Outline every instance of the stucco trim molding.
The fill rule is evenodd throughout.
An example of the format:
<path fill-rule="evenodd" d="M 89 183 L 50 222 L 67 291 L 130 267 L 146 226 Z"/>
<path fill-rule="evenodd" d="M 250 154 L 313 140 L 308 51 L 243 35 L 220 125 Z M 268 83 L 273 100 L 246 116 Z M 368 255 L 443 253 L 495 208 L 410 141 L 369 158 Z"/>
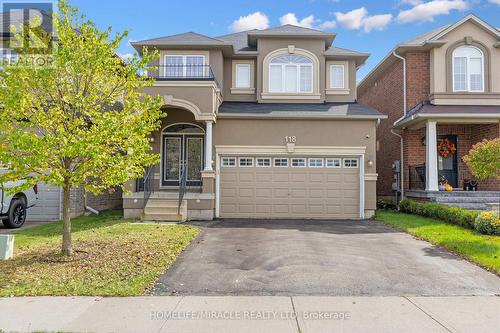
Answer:
<path fill-rule="evenodd" d="M 304 56 L 312 60 L 313 66 L 312 75 L 313 73 L 313 88 L 312 93 L 301 93 L 293 94 L 299 97 L 293 99 L 320 99 L 321 95 L 319 91 L 320 85 L 320 77 L 319 73 L 320 67 L 320 62 L 317 56 L 313 53 L 304 49 L 294 47 L 292 51 L 288 48 L 281 48 L 270 52 L 264 57 L 262 66 L 262 88 L 261 99 L 290 99 L 292 95 L 288 95 L 283 93 L 269 93 L 269 66 L 271 59 L 277 56 L 291 53 Z"/>
<path fill-rule="evenodd" d="M 175 98 L 171 95 L 164 95 L 163 97 L 165 106 L 178 107 L 190 111 L 194 115 L 196 120 L 205 121 L 209 120 L 211 121 L 215 121 L 215 114 L 210 114 L 202 113 L 197 105 L 189 101 L 182 99 Z"/>
<path fill-rule="evenodd" d="M 377 181 L 378 177 L 378 173 L 365 173 L 365 181 Z"/>
<path fill-rule="evenodd" d="M 286 145 L 280 146 L 241 146 L 217 145 L 215 147 L 217 154 L 221 155 L 230 154 L 247 154 L 249 155 L 254 154 L 259 155 L 263 154 L 284 155 L 299 155 L 303 154 L 306 155 L 329 156 L 337 155 L 348 156 L 356 156 L 365 154 L 367 148 L 362 146 L 358 147 L 336 146 L 295 146 L 294 151 L 290 153 Z"/>
<path fill-rule="evenodd" d="M 464 94 L 464 92 L 453 92 L 453 52 L 458 48 L 462 46 L 472 46 L 478 48 L 483 54 L 484 59 L 483 63 L 484 71 L 484 92 L 491 92 L 491 78 L 490 73 L 491 69 L 490 62 L 490 53 L 487 46 L 478 41 L 471 38 L 473 37 L 466 37 L 448 46 L 446 53 L 446 92 L 449 93 L 460 94 Z"/>

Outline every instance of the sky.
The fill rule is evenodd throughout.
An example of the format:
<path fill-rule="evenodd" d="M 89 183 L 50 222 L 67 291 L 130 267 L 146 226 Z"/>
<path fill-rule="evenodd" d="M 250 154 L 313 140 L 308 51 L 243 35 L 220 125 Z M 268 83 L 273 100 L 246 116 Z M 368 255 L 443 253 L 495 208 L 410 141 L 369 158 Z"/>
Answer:
<path fill-rule="evenodd" d="M 101 28 L 113 27 L 113 31 L 129 31 L 128 39 L 124 41 L 119 50 L 120 55 L 126 57 L 135 51 L 129 44 L 130 41 L 152 38 L 191 31 L 210 36 L 216 36 L 243 30 L 267 28 L 289 23 L 336 33 L 335 46 L 371 53 L 367 62 L 358 72 L 358 82 L 397 44 L 446 24 L 454 23 L 469 13 L 473 13 L 494 26 L 500 29 L 500 0 L 381 0 L 377 1 L 345 0 L 275 0 L 271 1 L 257 0 L 155 0 L 73 0 L 70 2 Z"/>

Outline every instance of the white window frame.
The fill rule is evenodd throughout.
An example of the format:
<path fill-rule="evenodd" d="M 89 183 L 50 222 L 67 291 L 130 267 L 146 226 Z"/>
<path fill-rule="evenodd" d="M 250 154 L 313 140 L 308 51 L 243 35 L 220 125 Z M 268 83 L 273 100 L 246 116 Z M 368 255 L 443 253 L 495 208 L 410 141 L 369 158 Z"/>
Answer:
<path fill-rule="evenodd" d="M 237 165 L 237 161 L 236 157 L 222 157 L 221 160 L 221 166 L 224 167 L 236 167 Z M 233 164 L 229 163 L 229 161 L 233 161 Z"/>
<path fill-rule="evenodd" d="M 327 158 L 325 161 L 325 167 L 328 168 L 342 168 L 342 159 L 340 158 Z M 329 166 L 329 161 L 332 161 L 332 165 Z M 335 162 L 338 162 L 338 165 L 335 165 Z"/>
<path fill-rule="evenodd" d="M 313 92 L 314 86 L 314 72 L 313 61 L 308 57 L 304 55 L 299 56 L 309 59 L 310 63 L 291 63 L 293 62 L 285 63 L 272 63 L 273 59 L 283 56 L 283 54 L 277 56 L 272 58 L 269 63 L 268 74 L 268 85 L 270 93 L 286 93 L 309 94 Z M 296 91 L 286 91 L 285 71 L 286 67 L 290 67 L 291 66 L 297 67 L 296 68 L 297 73 L 296 78 Z M 301 81 L 301 70 L 300 70 L 302 66 L 311 68 L 311 85 L 310 90 L 306 91 L 301 91 L 300 85 Z M 271 67 L 281 67 L 281 90 L 273 90 L 271 83 Z"/>
<path fill-rule="evenodd" d="M 182 76 L 179 77 L 181 78 L 186 77 L 187 63 L 187 57 L 199 57 L 203 58 L 202 68 L 203 74 L 204 75 L 205 75 L 206 67 L 205 68 L 206 63 L 206 59 L 205 55 L 197 54 L 167 54 L 164 56 L 163 73 L 164 77 L 168 77 L 167 74 L 167 58 L 170 57 L 182 57 Z M 173 77 L 171 78 L 175 78 L 177 77 Z"/>
<path fill-rule="evenodd" d="M 293 168 L 305 168 L 307 167 L 307 163 L 306 158 L 291 158 L 290 165 Z M 303 162 L 301 164 L 303 165 L 294 165 L 294 161 L 299 161 Z"/>
<path fill-rule="evenodd" d="M 323 168 L 324 166 L 324 159 L 322 158 L 309 158 L 308 160 L 308 164 L 309 168 Z M 315 161 L 319 161 L 321 162 L 320 165 L 316 165 L 312 163 Z"/>
<path fill-rule="evenodd" d="M 239 64 L 235 64 L 235 88 L 249 88 L 252 86 L 251 77 L 251 64 L 249 63 L 237 63 Z M 238 69 L 245 67 L 246 67 L 248 72 L 248 83 L 245 85 L 239 85 L 238 78 Z"/>
<path fill-rule="evenodd" d="M 272 166 L 272 160 L 271 158 L 263 157 L 257 157 L 256 160 L 256 167 L 267 168 Z M 265 165 L 265 163 L 260 164 L 259 162 L 263 162 L 264 161 L 268 161 L 268 165 Z"/>
<path fill-rule="evenodd" d="M 275 167 L 282 168 L 289 167 L 289 159 L 287 158 L 274 158 L 273 161 L 273 166 Z M 286 165 L 276 165 L 277 160 L 286 161 Z"/>
<path fill-rule="evenodd" d="M 343 161 L 343 167 L 346 168 L 350 168 L 355 169 L 359 168 L 359 163 L 360 163 L 358 158 L 344 158 Z M 352 161 L 355 161 L 356 163 L 356 165 L 354 166 L 352 166 Z M 346 162 L 349 162 L 349 164 L 348 166 Z"/>
<path fill-rule="evenodd" d="M 452 86 L 453 92 L 485 92 L 485 77 L 484 58 L 485 56 L 482 50 L 474 46 L 466 45 L 468 46 L 461 46 L 456 48 L 452 53 Z M 455 52 L 463 48 L 472 48 L 477 50 L 481 55 L 481 66 L 482 90 L 472 90 L 471 87 L 470 71 L 471 63 L 471 58 L 478 58 L 473 56 L 468 55 L 462 56 L 455 56 Z M 455 89 L 455 58 L 466 58 L 466 69 L 465 67 L 466 75 L 466 89 L 464 90 Z"/>
<path fill-rule="evenodd" d="M 346 68 L 344 64 L 331 64 L 330 67 L 330 88 L 333 89 L 345 89 L 345 72 Z M 336 68 L 334 67 L 338 67 L 342 68 L 342 85 L 340 86 L 334 86 L 333 82 L 334 82 L 333 74 L 334 74 L 333 68 Z"/>
<path fill-rule="evenodd" d="M 238 166 L 241 167 L 253 167 L 254 165 L 254 159 L 251 157 L 242 157 L 238 158 Z M 250 162 L 250 164 L 246 164 L 249 162 Z M 245 162 L 243 165 L 242 162 Z"/>

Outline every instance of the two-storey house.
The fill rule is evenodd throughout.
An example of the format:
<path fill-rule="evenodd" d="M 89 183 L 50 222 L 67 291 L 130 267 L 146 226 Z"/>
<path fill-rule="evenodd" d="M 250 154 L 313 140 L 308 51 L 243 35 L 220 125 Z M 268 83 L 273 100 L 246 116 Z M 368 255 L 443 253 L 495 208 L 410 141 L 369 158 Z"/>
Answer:
<path fill-rule="evenodd" d="M 359 84 L 358 94 L 361 101 L 387 115 L 390 119 L 382 124 L 378 134 L 379 149 L 378 154 L 379 172 L 378 193 L 381 197 L 393 194 L 393 171 L 391 167 L 394 161 L 401 161 L 402 187 L 404 196 L 429 199 L 471 208 L 484 208 L 488 202 L 497 202 L 500 195 L 500 180 L 496 179 L 477 181 L 472 175 L 462 159 L 474 144 L 486 139 L 498 138 L 500 133 L 500 30 L 471 14 L 453 24 L 447 25 L 396 46 Z M 443 196 L 443 183 L 450 185 L 456 190 Z M 479 193 L 464 192 L 459 189 L 479 190 Z"/>
<path fill-rule="evenodd" d="M 161 162 L 146 172 L 145 178 L 126 184 L 133 193 L 123 195 L 125 216 L 142 216 L 147 220 L 173 220 L 227 218 L 343 218 L 358 219 L 372 216 L 376 205 L 376 130 L 380 120 L 386 117 L 375 110 L 356 102 L 356 70 L 366 62 L 368 54 L 345 49 L 332 45 L 336 34 L 289 25 L 276 28 L 246 31 L 217 37 L 210 37 L 192 32 L 131 43 L 140 54 L 144 48 L 159 50 L 160 56 L 146 75 L 156 78 L 154 86 L 147 89 L 146 93 L 163 96 L 166 113 L 161 128 L 152 138 L 152 149 L 161 155 Z"/>

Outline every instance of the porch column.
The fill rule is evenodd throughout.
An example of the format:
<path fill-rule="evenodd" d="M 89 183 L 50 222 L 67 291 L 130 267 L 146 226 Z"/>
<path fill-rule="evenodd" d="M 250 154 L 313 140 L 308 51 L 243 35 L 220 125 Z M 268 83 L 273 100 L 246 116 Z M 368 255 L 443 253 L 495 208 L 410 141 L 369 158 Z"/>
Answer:
<path fill-rule="evenodd" d="M 213 121 L 206 121 L 205 142 L 205 166 L 204 171 L 211 171 L 213 170 L 212 165 L 212 129 Z"/>
<path fill-rule="evenodd" d="M 426 125 L 426 191 L 438 191 L 438 173 L 437 150 L 437 144 L 436 121 L 428 121 Z"/>

